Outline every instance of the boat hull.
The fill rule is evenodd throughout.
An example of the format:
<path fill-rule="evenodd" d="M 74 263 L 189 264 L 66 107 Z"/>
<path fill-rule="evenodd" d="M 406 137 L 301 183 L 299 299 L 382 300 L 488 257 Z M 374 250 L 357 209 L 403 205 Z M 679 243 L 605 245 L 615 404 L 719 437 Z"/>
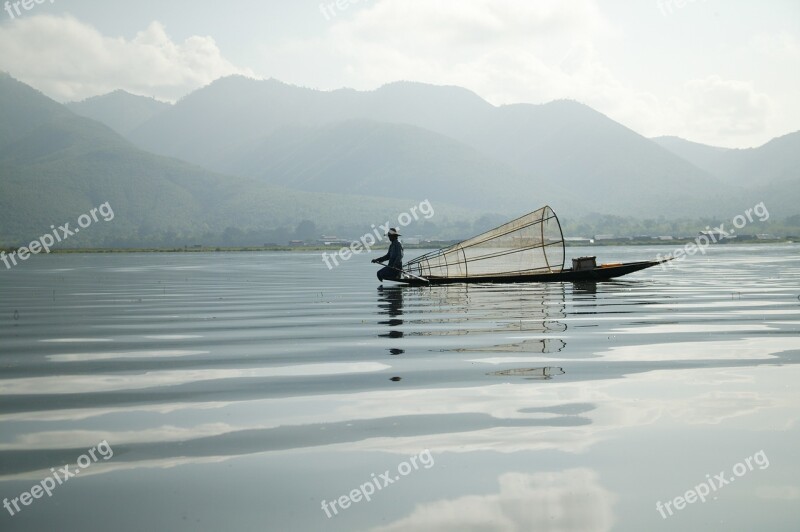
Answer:
<path fill-rule="evenodd" d="M 411 286 L 419 286 L 464 283 L 520 283 L 543 282 L 587 282 L 607 280 L 625 275 L 658 265 L 665 261 L 641 261 L 611 265 L 601 265 L 591 269 L 576 271 L 568 268 L 558 272 L 517 275 L 500 275 L 474 276 L 466 278 L 457 278 L 429 277 L 426 281 L 412 278 L 395 280 L 396 282 Z"/>

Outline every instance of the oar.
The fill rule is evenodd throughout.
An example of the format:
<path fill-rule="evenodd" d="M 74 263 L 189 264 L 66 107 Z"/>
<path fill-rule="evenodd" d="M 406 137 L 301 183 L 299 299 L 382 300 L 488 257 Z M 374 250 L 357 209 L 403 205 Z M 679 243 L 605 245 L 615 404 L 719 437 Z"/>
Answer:
<path fill-rule="evenodd" d="M 406 271 L 402 269 L 389 266 L 386 265 L 382 262 L 377 262 L 377 264 L 380 264 L 391 269 L 398 271 L 407 275 L 412 278 L 419 280 L 426 283 L 429 283 L 429 280 Z"/>

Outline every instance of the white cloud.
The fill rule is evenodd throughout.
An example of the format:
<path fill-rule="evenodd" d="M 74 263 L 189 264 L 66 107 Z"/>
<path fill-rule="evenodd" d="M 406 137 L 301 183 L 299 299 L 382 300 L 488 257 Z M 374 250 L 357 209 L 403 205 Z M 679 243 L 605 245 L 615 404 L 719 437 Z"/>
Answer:
<path fill-rule="evenodd" d="M 681 98 L 675 102 L 675 115 L 681 121 L 675 126 L 686 136 L 690 135 L 695 140 L 701 142 L 713 142 L 717 139 L 724 138 L 751 137 L 761 134 L 765 131 L 772 104 L 768 95 L 757 90 L 752 82 L 722 79 L 718 76 L 710 76 L 704 79 L 689 80 L 684 86 L 684 92 Z"/>
<path fill-rule="evenodd" d="M 613 504 L 616 497 L 599 483 L 596 473 L 587 469 L 572 469 L 561 472 L 527 474 L 521 473 L 506 473 L 499 477 L 499 493 L 486 495 L 468 496 L 418 505 L 410 515 L 386 526 L 377 528 L 373 532 L 388 532 L 410 530 L 433 530 L 444 531 L 487 530 L 509 532 L 520 532 L 532 530 L 557 531 L 610 530 L 613 524 Z"/>
<path fill-rule="evenodd" d="M 393 81 L 406 80 L 466 87 L 496 105 L 524 102 L 542 103 L 565 98 L 581 101 L 645 136 L 678 135 L 698 142 L 731 147 L 755 146 L 796 128 L 795 117 L 800 109 L 794 101 L 790 69 L 781 68 L 800 58 L 800 45 L 795 34 L 787 32 L 757 33 L 742 39 L 742 56 L 755 55 L 773 71 L 786 71 L 779 84 L 748 67 L 742 75 L 723 66 L 713 71 L 701 70 L 717 64 L 712 61 L 684 78 L 678 48 L 666 58 L 643 52 L 647 77 L 664 76 L 658 83 L 639 78 L 615 51 L 629 37 L 625 19 L 600 10 L 597 0 L 560 1 L 474 0 L 469 2 L 412 0 L 373 0 L 352 5 L 325 24 L 320 35 L 285 39 L 274 45 L 254 45 L 258 52 L 258 74 L 305 86 L 330 89 L 344 86 L 368 90 Z M 254 76 L 252 69 L 238 67 L 225 58 L 212 37 L 195 36 L 175 43 L 157 21 L 131 39 L 111 37 L 72 17 L 36 15 L 0 27 L 0 68 L 59 100 L 75 100 L 120 89 L 173 101 L 219 77 L 236 73 Z"/>
<path fill-rule="evenodd" d="M 646 136 L 672 134 L 711 144 L 729 146 L 757 145 L 769 139 L 770 97 L 756 89 L 754 83 L 711 76 L 699 79 L 666 78 L 655 94 L 620 79 L 602 51 L 626 36 L 603 14 L 595 0 L 522 2 L 518 0 L 477 0 L 469 2 L 431 2 L 423 0 L 386 0 L 362 5 L 345 17 L 333 19 L 324 35 L 314 39 L 286 42 L 277 47 L 262 49 L 267 73 L 284 81 L 327 89 L 345 86 L 368 90 L 392 81 L 407 80 L 466 87 L 496 105 L 525 102 L 542 103 L 565 98 L 582 102 Z M 761 49 L 791 53 L 797 46 L 790 33 L 768 38 L 762 36 L 757 40 Z M 314 65 L 317 72 L 311 73 L 297 65 Z M 656 62 L 647 68 L 659 74 Z"/>
<path fill-rule="evenodd" d="M 93 27 L 70 16 L 39 15 L 25 18 L 0 27 L 0 69 L 33 86 L 55 99 L 62 101 L 77 100 L 119 89 L 171 101 L 222 76 L 238 73 L 253 76 L 252 71 L 236 67 L 223 57 L 213 38 L 194 35 L 181 43 L 174 42 L 167 34 L 162 24 L 154 22 L 130 40 L 105 36 Z"/>
<path fill-rule="evenodd" d="M 279 79 L 298 84 L 312 84 L 320 88 L 337 88 L 343 85 L 360 89 L 371 89 L 392 81 L 407 80 L 467 87 L 495 104 L 548 101 L 561 98 L 573 98 L 586 101 L 609 85 L 615 89 L 619 86 L 596 56 L 592 43 L 594 39 L 612 33 L 611 27 L 600 13 L 594 0 L 524 2 L 517 0 L 476 0 L 469 2 L 430 2 L 423 0 L 384 0 L 360 6 L 349 17 L 333 19 L 324 34 L 316 38 L 292 41 L 261 49 L 266 72 Z M 314 74 L 297 65 L 314 65 Z"/>
<path fill-rule="evenodd" d="M 750 40 L 750 47 L 769 58 L 786 58 L 794 60 L 800 60 L 800 43 L 795 36 L 786 31 L 782 31 L 769 34 L 761 33 L 754 35 Z"/>
<path fill-rule="evenodd" d="M 756 497 L 772 501 L 776 500 L 787 501 L 795 501 L 800 500 L 800 488 L 792 485 L 768 485 L 756 488 Z"/>
<path fill-rule="evenodd" d="M 594 41 L 615 36 L 615 30 L 602 14 L 594 0 L 521 2 L 517 0 L 476 0 L 472 2 L 430 2 L 423 0 L 384 0 L 361 7 L 352 17 L 336 19 L 325 35 L 317 39 L 287 43 L 275 48 L 262 50 L 269 74 L 292 83 L 307 84 L 310 77 L 301 77 L 296 64 L 321 65 L 312 83 L 321 88 L 338 88 L 337 83 L 360 89 L 371 89 L 392 81 L 405 80 L 466 87 L 496 105 L 525 102 L 542 103 L 565 98 L 578 100 L 634 127 L 653 117 L 655 96 L 623 86 L 598 56 Z"/>
<path fill-rule="evenodd" d="M 354 82 L 363 87 L 373 87 L 391 80 L 404 79 L 441 84 L 458 84 L 472 89 L 496 104 L 583 97 L 614 81 L 593 53 L 592 39 L 609 32 L 609 27 L 592 0 L 565 2 L 554 0 L 535 2 L 480 0 L 472 2 L 430 2 L 422 0 L 384 0 L 332 25 L 328 38 L 328 48 L 347 60 Z"/>

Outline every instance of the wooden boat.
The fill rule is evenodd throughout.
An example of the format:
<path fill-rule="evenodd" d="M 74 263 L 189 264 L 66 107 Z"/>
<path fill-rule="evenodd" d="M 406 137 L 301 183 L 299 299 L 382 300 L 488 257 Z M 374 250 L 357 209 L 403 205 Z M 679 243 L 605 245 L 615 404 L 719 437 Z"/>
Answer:
<path fill-rule="evenodd" d="M 565 248 L 561 226 L 554 212 L 548 205 L 477 236 L 445 248 L 427 253 L 408 262 L 400 278 L 393 280 L 407 285 L 418 286 L 432 284 L 477 283 L 573 282 L 603 281 L 645 269 L 666 262 L 657 260 L 596 265 L 595 257 L 582 257 L 572 260 L 572 268 L 564 268 Z"/>
<path fill-rule="evenodd" d="M 644 261 L 615 264 L 602 264 L 588 270 L 574 271 L 570 268 L 557 272 L 535 274 L 513 275 L 494 275 L 459 278 L 438 277 L 434 276 L 413 278 L 409 276 L 394 281 L 412 286 L 419 286 L 461 283 L 517 283 L 540 282 L 589 282 L 604 281 L 655 266 L 665 261 Z"/>

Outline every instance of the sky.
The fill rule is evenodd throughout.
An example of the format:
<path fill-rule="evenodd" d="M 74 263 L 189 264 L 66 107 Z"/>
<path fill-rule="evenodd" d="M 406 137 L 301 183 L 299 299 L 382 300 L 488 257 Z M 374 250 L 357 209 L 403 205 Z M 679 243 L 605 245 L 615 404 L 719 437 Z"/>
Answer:
<path fill-rule="evenodd" d="M 199 0 L 141 0 L 134 2 L 87 0 L 18 0 L 6 2 L 0 16 L 0 68 L 58 101 L 74 101 L 120 89 L 172 102 L 224 75 L 239 74 L 325 90 L 347 87 L 369 91 L 392 81 L 405 80 L 466 87 L 495 105 L 522 103 L 540 104 L 559 99 L 573 99 L 586 104 L 645 136 L 674 135 L 705 144 L 735 148 L 754 147 L 800 128 L 800 1 L 796 0 L 485 0 L 264 0 L 244 0 L 234 3 Z"/>

